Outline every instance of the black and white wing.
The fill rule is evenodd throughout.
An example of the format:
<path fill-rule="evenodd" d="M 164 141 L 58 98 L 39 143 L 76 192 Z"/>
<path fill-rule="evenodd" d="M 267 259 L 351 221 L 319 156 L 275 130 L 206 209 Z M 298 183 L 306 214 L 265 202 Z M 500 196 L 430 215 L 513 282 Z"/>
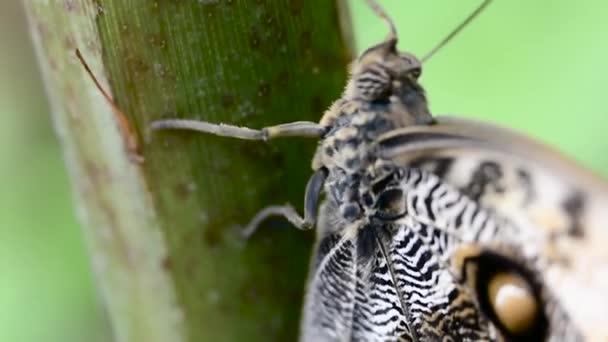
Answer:
<path fill-rule="evenodd" d="M 435 340 L 448 337 L 458 340 L 476 341 L 489 339 L 490 335 L 477 310 L 471 296 L 454 278 L 438 250 L 442 242 L 432 240 L 438 238 L 445 242 L 450 238 L 433 227 L 420 222 L 413 215 L 396 222 L 367 221 L 358 226 L 348 227 L 331 216 L 335 212 L 327 202 L 322 208 L 322 220 L 318 226 L 318 243 L 313 257 L 306 294 L 301 330 L 301 341 L 406 341 Z"/>
<path fill-rule="evenodd" d="M 388 133 L 378 140 L 379 155 L 402 166 L 415 168 L 434 174 L 469 198 L 482 206 L 508 219 L 518 226 L 537 230 L 533 234 L 541 236 L 541 242 L 522 242 L 522 247 L 533 250 L 543 258 L 547 265 L 543 271 L 544 282 L 548 284 L 587 338 L 606 339 L 608 335 L 605 318 L 608 314 L 608 300 L 603 292 L 608 286 L 608 249 L 604 247 L 608 242 L 608 184 L 548 147 L 512 131 L 469 120 L 449 118 L 438 118 L 436 125 L 409 127 Z M 599 299 L 604 305 L 597 305 Z"/>
<path fill-rule="evenodd" d="M 399 168 L 391 176 L 391 180 L 385 183 L 376 199 L 386 192 L 399 192 L 400 197 L 394 199 L 404 204 L 403 213 L 389 219 L 366 219 L 358 225 L 349 228 L 331 215 L 337 211 L 325 203 L 319 226 L 319 239 L 313 258 L 305 301 L 301 331 L 301 341 L 433 341 L 437 340 L 470 341 L 496 340 L 498 336 L 496 329 L 479 310 L 477 293 L 462 281 L 462 275 L 455 271 L 454 257 L 462 246 L 470 244 L 486 245 L 499 240 L 516 247 L 535 238 L 535 234 L 528 234 L 472 200 L 434 175 L 414 169 Z M 541 288 L 549 319 L 558 329 L 551 330 L 552 338 L 565 338 L 572 341 L 578 340 L 578 332 L 564 313 L 558 303 L 554 303 L 547 289 Z M 526 257 L 526 251 L 520 251 L 522 257 Z"/>
<path fill-rule="evenodd" d="M 337 211 L 326 202 L 321 209 L 320 221 L 317 230 L 317 243 L 311 264 L 300 331 L 300 340 L 305 342 L 344 341 L 405 341 L 412 340 L 407 322 L 394 281 L 389 277 L 385 258 L 373 258 L 365 245 L 358 243 L 357 231 L 359 227 L 346 227 L 339 220 L 335 220 L 333 214 Z"/>
<path fill-rule="evenodd" d="M 540 228 L 574 235 L 597 234 L 606 234 L 605 224 L 608 220 L 608 213 L 605 209 L 608 204 L 608 183 L 547 146 L 520 134 L 503 128 L 471 120 L 443 117 L 439 117 L 436 124 L 428 126 L 412 126 L 387 133 L 378 140 L 379 156 L 384 159 L 396 161 L 400 166 L 417 167 L 435 174 L 485 206 L 493 208 L 510 218 L 523 216 Z"/>

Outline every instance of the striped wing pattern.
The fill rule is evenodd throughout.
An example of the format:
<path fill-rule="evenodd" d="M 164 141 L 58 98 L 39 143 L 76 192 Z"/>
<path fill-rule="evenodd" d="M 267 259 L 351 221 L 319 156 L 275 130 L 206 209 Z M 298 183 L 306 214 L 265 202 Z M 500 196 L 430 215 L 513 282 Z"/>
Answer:
<path fill-rule="evenodd" d="M 605 319 L 608 315 L 608 305 L 597 305 L 598 299 L 605 298 L 605 290 L 608 286 L 608 251 L 605 247 L 608 236 L 605 224 L 608 220 L 608 183 L 560 153 L 530 138 L 504 128 L 461 118 L 438 117 L 436 125 L 405 128 L 388 133 L 379 139 L 380 156 L 403 167 L 419 169 L 433 174 L 480 205 L 508 219 L 519 228 L 517 234 L 534 235 L 534 240 L 519 239 L 516 243 L 529 255 L 536 254 L 540 257 L 535 265 L 526 260 L 525 264 L 535 268 L 542 276 L 542 281 L 551 291 L 587 340 L 607 340 L 608 330 Z M 517 238 L 509 235 L 494 238 L 498 241 Z"/>
<path fill-rule="evenodd" d="M 443 337 L 450 336 L 459 340 L 478 340 L 487 338 L 486 332 L 481 329 L 481 319 L 475 309 L 475 305 L 448 271 L 442 268 L 439 259 L 415 232 L 411 229 L 406 228 L 397 230 L 390 244 L 389 253 L 394 275 L 397 280 L 398 287 L 404 296 L 404 303 L 409 312 L 416 339 L 433 340 L 438 340 Z"/>
<path fill-rule="evenodd" d="M 309 284 L 304 311 L 301 341 L 397 341 L 410 340 L 403 310 L 399 303 L 397 288 L 393 280 L 388 276 L 386 259 L 382 258 L 362 259 L 357 257 L 357 244 L 351 239 L 340 239 L 336 233 L 325 237 L 320 244 L 331 244 L 332 248 L 328 250 L 314 272 Z"/>
<path fill-rule="evenodd" d="M 466 341 L 493 340 L 497 337 L 494 328 L 481 316 L 472 293 L 452 271 L 450 257 L 459 245 L 472 242 L 481 244 L 499 241 L 516 247 L 522 245 L 521 241 L 540 238 L 517 228 L 491 211 L 483 208 L 459 190 L 445 183 L 435 175 L 414 169 L 397 168 L 395 179 L 388 187 L 401 187 L 406 195 L 407 214 L 393 222 L 381 224 L 364 222 L 346 229 L 347 233 L 333 232 L 319 239 L 308 288 L 302 324 L 302 341 L 401 341 L 418 340 L 423 341 L 446 340 Z M 559 322 L 559 336 L 563 337 L 571 333 L 571 340 L 576 340 L 578 335 L 561 308 L 552 300 L 551 293 L 546 293 L 549 313 L 552 322 Z M 373 253 L 366 252 L 360 239 L 372 239 Z M 528 251 L 521 251 L 523 257 L 536 262 L 535 255 L 525 255 Z"/>

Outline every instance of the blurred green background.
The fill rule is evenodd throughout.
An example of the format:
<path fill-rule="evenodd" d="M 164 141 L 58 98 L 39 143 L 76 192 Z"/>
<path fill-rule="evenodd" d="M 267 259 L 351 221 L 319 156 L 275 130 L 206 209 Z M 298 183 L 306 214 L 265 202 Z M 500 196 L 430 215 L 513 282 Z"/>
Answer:
<path fill-rule="evenodd" d="M 603 96 L 608 84 L 608 4 L 599 0 L 568 1 L 564 0 L 496 0 L 483 15 L 425 65 L 422 81 L 428 92 L 434 113 L 465 115 L 510 126 L 553 145 L 597 172 L 608 177 L 608 140 L 605 131 L 608 126 L 608 107 Z M 0 6 L 0 114 L 0 179 L 4 179 L 0 192 L 0 341 L 107 341 L 109 336 L 95 290 L 81 231 L 71 204 L 69 184 L 62 162 L 57 140 L 53 133 L 40 77 L 29 39 L 24 15 L 19 1 L 1 1 Z M 466 16 L 480 2 L 476 1 L 439 1 L 388 0 L 382 1 L 397 23 L 400 35 L 400 47 L 421 56 L 428 51 Z M 363 0 L 349 0 L 358 51 L 382 39 L 387 33 L 386 27 L 364 6 Z"/>

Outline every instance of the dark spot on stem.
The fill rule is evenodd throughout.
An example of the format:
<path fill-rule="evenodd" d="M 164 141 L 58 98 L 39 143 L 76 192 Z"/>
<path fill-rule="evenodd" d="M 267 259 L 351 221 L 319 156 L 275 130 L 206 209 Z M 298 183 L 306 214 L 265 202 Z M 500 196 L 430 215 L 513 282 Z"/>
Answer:
<path fill-rule="evenodd" d="M 127 62 L 128 67 L 130 71 L 131 70 L 137 75 L 142 73 L 146 73 L 150 68 L 150 66 L 146 64 L 143 60 L 136 57 L 128 57 L 126 62 Z"/>
<path fill-rule="evenodd" d="M 286 71 L 284 70 L 280 72 L 275 79 L 275 82 L 274 82 L 277 87 L 282 88 L 289 86 L 289 73 Z"/>
<path fill-rule="evenodd" d="M 244 143 L 239 145 L 238 150 L 239 155 L 246 157 L 257 163 L 263 162 L 267 167 L 274 168 L 280 168 L 284 167 L 284 158 L 277 148 L 272 146 L 268 144 L 260 144 L 255 142 L 253 143 Z"/>
<path fill-rule="evenodd" d="M 269 96 L 270 92 L 270 86 L 267 82 L 263 81 L 260 81 L 258 86 L 257 93 L 258 97 L 262 97 L 265 98 Z"/>
<path fill-rule="evenodd" d="M 78 12 L 80 9 L 79 5 L 73 0 L 64 0 L 64 9 L 69 12 Z"/>
<path fill-rule="evenodd" d="M 299 41 L 300 49 L 304 54 L 308 55 L 311 53 L 312 43 L 312 35 L 310 31 L 305 31 L 301 33 Z"/>
<path fill-rule="evenodd" d="M 175 186 L 174 187 L 174 193 L 177 198 L 181 200 L 185 200 L 189 199 L 191 195 L 195 192 L 196 188 L 196 187 L 195 183 L 180 183 Z"/>
<path fill-rule="evenodd" d="M 235 96 L 232 94 L 228 92 L 223 92 L 221 96 L 221 104 L 224 109 L 229 109 L 234 107 L 236 103 Z"/>
<path fill-rule="evenodd" d="M 259 48 L 260 42 L 260 38 L 258 33 L 253 29 L 251 29 L 249 35 L 249 45 L 252 49 L 256 50 Z"/>
<path fill-rule="evenodd" d="M 210 248 L 217 247 L 221 244 L 222 240 L 221 228 L 216 225 L 212 224 L 207 224 L 202 230 L 202 240 L 205 245 Z"/>
<path fill-rule="evenodd" d="M 290 0 L 289 2 L 291 14 L 295 16 L 301 14 L 304 4 L 304 0 Z"/>
<path fill-rule="evenodd" d="M 319 115 L 324 112 L 326 108 L 326 104 L 324 100 L 324 97 L 318 94 L 316 94 L 312 96 L 311 101 L 311 110 L 315 113 L 319 113 Z"/>
<path fill-rule="evenodd" d="M 67 35 L 64 39 L 64 45 L 67 50 L 75 50 L 77 46 L 77 45 L 73 36 L 71 35 Z"/>
<path fill-rule="evenodd" d="M 167 46 L 166 39 L 165 40 L 161 33 L 155 33 L 157 34 L 149 34 L 147 39 L 150 44 L 157 48 L 163 49 Z"/>
<path fill-rule="evenodd" d="M 164 270 L 169 271 L 173 268 L 173 263 L 171 257 L 167 255 L 163 258 L 161 266 Z"/>

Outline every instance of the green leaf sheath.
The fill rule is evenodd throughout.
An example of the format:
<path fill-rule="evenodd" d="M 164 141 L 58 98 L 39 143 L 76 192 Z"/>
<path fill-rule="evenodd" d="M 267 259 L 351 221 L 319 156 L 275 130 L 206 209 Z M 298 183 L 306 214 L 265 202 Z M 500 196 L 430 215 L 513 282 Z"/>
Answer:
<path fill-rule="evenodd" d="M 287 341 L 295 339 L 313 232 L 298 232 L 281 219 L 270 220 L 248 241 L 241 240 L 238 230 L 263 206 L 291 202 L 302 210 L 304 185 L 311 174 L 310 163 L 315 142 L 303 139 L 287 139 L 269 143 L 234 140 L 181 131 L 151 133 L 148 128 L 151 121 L 162 118 L 190 118 L 255 127 L 299 120 L 317 120 L 344 87 L 351 43 L 342 27 L 349 26 L 345 6 L 341 1 L 313 0 L 250 1 L 226 0 L 68 0 L 64 1 L 24 0 L 37 53 L 52 107 L 52 115 L 72 183 L 75 205 L 83 226 L 99 288 L 117 341 Z M 132 127 L 145 161 L 134 163 L 126 150 L 127 140 L 111 104 L 105 100 L 74 55 L 77 47 L 104 88 L 110 93 Z"/>

